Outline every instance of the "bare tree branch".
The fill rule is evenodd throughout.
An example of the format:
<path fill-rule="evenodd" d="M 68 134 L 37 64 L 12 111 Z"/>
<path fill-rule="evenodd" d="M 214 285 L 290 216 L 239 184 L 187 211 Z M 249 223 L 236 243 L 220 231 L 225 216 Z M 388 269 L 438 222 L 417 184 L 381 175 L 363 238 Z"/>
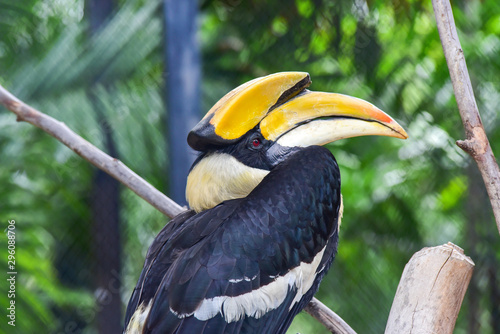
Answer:
<path fill-rule="evenodd" d="M 305 308 L 304 310 L 324 325 L 331 333 L 340 334 L 356 334 L 356 332 L 341 318 L 334 312 L 316 298 L 313 298 Z"/>
<path fill-rule="evenodd" d="M 463 52 L 457 33 L 452 11 L 449 0 L 432 0 L 439 33 L 445 56 L 447 62 L 456 99 L 464 127 L 467 139 L 457 141 L 457 145 L 466 152 L 471 155 L 476 162 L 481 173 L 490 199 L 496 221 L 497 227 L 500 234 L 500 170 L 494 156 L 484 129 L 477 106 Z"/>
<path fill-rule="evenodd" d="M 86 160 L 107 173 L 123 184 L 164 214 L 172 218 L 179 213 L 185 210 L 176 203 L 155 188 L 131 170 L 120 161 L 103 152 L 68 128 L 65 124 L 31 107 L 18 99 L 0 85 L 0 103 L 17 115 L 17 121 L 25 121 L 41 129 L 57 139 Z"/>
<path fill-rule="evenodd" d="M 110 156 L 75 133 L 63 123 L 37 110 L 26 104 L 17 98 L 0 85 L 0 103 L 17 116 L 17 121 L 25 121 L 39 128 L 54 137 L 90 163 L 104 171 L 130 189 L 162 213 L 171 218 L 185 210 L 175 202 L 155 188 L 118 160 Z M 306 308 L 306 311 L 327 328 L 334 334 L 356 334 L 353 330 L 337 315 L 317 299 L 315 297 Z M 346 331 L 347 327 L 351 331 Z"/>

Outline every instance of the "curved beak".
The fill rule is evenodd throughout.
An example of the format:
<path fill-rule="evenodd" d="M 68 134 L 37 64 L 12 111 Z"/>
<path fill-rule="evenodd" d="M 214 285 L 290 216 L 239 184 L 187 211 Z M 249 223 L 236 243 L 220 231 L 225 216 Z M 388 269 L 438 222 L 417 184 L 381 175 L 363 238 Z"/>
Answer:
<path fill-rule="evenodd" d="M 260 123 L 260 129 L 263 136 L 269 140 L 276 141 L 283 146 L 299 146 L 322 145 L 345 138 L 368 135 L 380 135 L 406 139 L 408 136 L 404 129 L 391 117 L 370 103 L 360 99 L 341 94 L 318 92 L 313 92 L 305 90 L 305 91 L 274 109 L 265 116 Z"/>
<path fill-rule="evenodd" d="M 280 72 L 252 80 L 236 88 L 228 93 L 215 104 L 204 117 L 192 130 L 188 136 L 188 143 L 193 149 L 202 151 L 210 146 L 220 146 L 229 145 L 237 141 L 246 133 L 259 124 L 269 111 L 300 93 L 311 84 L 310 75 L 304 72 Z"/>
<path fill-rule="evenodd" d="M 210 147 L 231 145 L 239 140 L 245 133 L 259 126 L 263 136 L 284 146 L 297 146 L 322 145 L 339 139 L 365 135 L 375 135 L 390 136 L 404 139 L 408 137 L 405 131 L 395 120 L 373 105 L 363 100 L 345 95 L 332 93 L 312 92 L 306 89 L 311 83 L 309 74 L 304 72 L 281 72 L 252 80 L 238 87 L 219 100 L 199 123 L 193 129 L 188 136 L 188 144 L 196 150 L 202 151 Z"/>

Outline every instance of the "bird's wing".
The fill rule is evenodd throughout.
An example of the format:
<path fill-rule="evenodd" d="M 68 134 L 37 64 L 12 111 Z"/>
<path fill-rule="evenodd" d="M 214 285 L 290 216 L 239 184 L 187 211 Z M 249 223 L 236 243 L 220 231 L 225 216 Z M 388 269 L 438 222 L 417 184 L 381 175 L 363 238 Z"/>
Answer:
<path fill-rule="evenodd" d="M 156 237 L 148 250 L 142 272 L 128 304 L 125 319 L 125 324 L 128 324 L 133 314 L 142 302 L 146 299 L 148 300 L 152 298 L 152 295 L 146 297 L 143 292 L 155 291 L 155 289 L 151 289 L 152 286 L 158 286 L 165 272 L 168 270 L 169 266 L 165 266 L 155 269 L 162 269 L 149 272 L 152 266 L 162 249 L 173 236 L 176 231 L 179 231 L 181 226 L 191 217 L 196 213 L 191 210 L 180 213 L 167 224 L 164 227 Z"/>
<path fill-rule="evenodd" d="M 162 230 L 155 239 L 149 249 L 146 258 L 144 266 L 139 279 L 130 299 L 126 313 L 125 321 L 126 327 L 132 321 L 135 314 L 146 306 L 154 298 L 159 286 L 172 265 L 186 249 L 189 249 L 198 243 L 213 232 L 236 207 L 229 202 L 213 211 L 207 211 L 197 214 L 193 211 L 187 211 L 180 214 L 170 221 Z"/>

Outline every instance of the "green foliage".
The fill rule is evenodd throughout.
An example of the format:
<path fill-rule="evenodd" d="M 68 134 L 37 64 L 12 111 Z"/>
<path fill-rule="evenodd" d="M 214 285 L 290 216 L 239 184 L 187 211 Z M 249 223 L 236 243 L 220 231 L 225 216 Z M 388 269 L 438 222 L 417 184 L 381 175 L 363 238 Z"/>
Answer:
<path fill-rule="evenodd" d="M 248 79 L 278 71 L 294 70 L 309 71 L 313 81 L 312 90 L 340 92 L 369 100 L 396 118 L 408 131 L 410 138 L 404 142 L 389 138 L 355 138 L 329 145 L 341 167 L 345 208 L 338 256 L 317 296 L 346 320 L 359 333 L 382 333 L 402 270 L 413 253 L 424 247 L 451 241 L 463 247 L 476 263 L 476 271 L 455 332 L 494 333 L 495 282 L 499 274 L 500 246 L 487 200 L 481 194 L 480 180 L 471 170 L 471 160 L 453 144 L 464 136 L 437 31 L 430 1 L 353 1 L 301 0 L 292 1 L 234 0 L 206 0 L 201 2 L 200 35 L 204 61 L 203 110 L 207 110 L 225 93 Z M 122 1 L 108 23 L 92 37 L 88 32 L 83 1 L 0 0 L 0 83 L 26 101 L 63 122 L 93 144 L 103 149 L 104 131 L 94 106 L 102 110 L 118 147 L 119 159 L 162 191 L 168 188 L 163 96 L 162 32 L 161 9 L 156 1 Z M 43 328 L 50 332 L 70 332 L 84 327 L 86 333 L 96 332 L 92 325 L 100 305 L 88 283 L 92 275 L 92 254 L 89 244 L 91 216 L 88 201 L 93 168 L 62 145 L 30 125 L 16 122 L 11 113 L 0 111 L 0 185 L 0 222 L 16 219 L 18 275 L 18 330 L 27 333 Z M 500 120 L 497 109 L 500 102 L 500 6 L 495 0 L 454 2 L 454 12 L 480 111 L 496 155 L 500 157 Z M 139 274 L 147 247 L 166 219 L 128 189 L 121 190 L 124 253 L 123 300 L 125 305 Z M 324 333 L 323 327 L 304 314 L 295 320 L 289 333 Z M 6 269 L 6 238 L 1 238 L 0 266 Z M 0 306 L 8 304 L 6 293 L 0 293 Z M 10 332 L 4 320 L 0 325 L 0 332 Z"/>
<path fill-rule="evenodd" d="M 484 201 L 480 210 L 485 211 L 488 228 L 472 240 L 467 230 L 474 214 L 463 207 L 474 196 L 468 188 L 469 182 L 483 182 L 479 179 L 470 180 L 464 168 L 472 162 L 453 142 L 464 136 L 437 30 L 430 1 L 375 1 L 359 2 L 341 1 L 295 1 L 295 7 L 281 3 L 256 1 L 208 1 L 201 30 L 205 54 L 205 87 L 222 86 L 233 87 L 253 77 L 278 71 L 295 70 L 309 71 L 313 81 L 311 89 L 344 93 L 369 100 L 398 119 L 408 131 L 410 138 L 405 142 L 384 138 L 355 138 L 333 144 L 331 148 L 341 167 L 345 208 L 338 256 L 331 272 L 321 285 L 318 297 L 337 312 L 360 333 L 378 333 L 383 331 L 397 285 L 404 266 L 414 252 L 421 248 L 451 241 L 460 245 L 477 261 L 487 255 L 475 249 L 484 247 L 499 255 L 499 245 L 483 239 L 489 234 L 497 235 L 488 202 Z M 460 3 L 454 7 L 456 19 L 481 112 L 497 155 L 499 138 L 498 97 L 499 58 L 493 55 L 499 49 L 498 19 L 500 7 L 495 1 L 477 2 Z M 490 316 L 494 304 L 488 304 L 489 287 L 484 285 L 480 287 L 482 297 L 467 297 L 482 301 L 477 320 L 462 311 L 456 330 L 459 334 L 473 327 L 485 333 L 494 331 Z M 323 328 L 306 317 L 298 317 L 289 332 L 322 332 Z M 208 107 L 223 94 L 207 89 L 205 93 Z M 498 274 L 498 264 L 491 268 Z M 468 310 L 468 298 L 463 309 Z"/>
<path fill-rule="evenodd" d="M 104 136 L 94 107 L 97 103 L 104 111 L 117 145 L 120 159 L 159 189 L 166 189 L 166 145 L 163 139 L 164 110 L 160 86 L 162 75 L 161 52 L 161 19 L 158 14 L 158 4 L 154 1 L 139 7 L 133 2 L 125 3 L 105 27 L 92 37 L 87 36 L 86 25 L 81 15 L 75 19 L 68 12 L 58 11 L 56 3 L 39 4 L 26 1 L 19 5 L 36 18 L 26 28 L 29 34 L 26 44 L 19 42 L 21 25 L 26 22 L 25 11 L 12 10 L 11 22 L 1 40 L 5 52 L 1 58 L 1 83 L 30 104 L 67 124 L 71 129 L 102 149 Z M 93 168 L 67 148 L 31 125 L 16 122 L 12 114 L 3 111 L 0 115 L 0 154 L 3 164 L 0 174 L 0 183 L 5 190 L 0 195 L 0 214 L 2 225 L 15 218 L 17 229 L 17 326 L 20 332 L 33 332 L 37 328 L 46 328 L 48 332 L 71 332 L 86 327 L 89 333 L 99 307 L 90 284 L 93 258 L 89 243 L 91 219 L 89 197 Z M 122 214 L 125 218 L 126 245 L 124 274 L 127 290 L 123 292 L 127 299 L 141 267 L 147 247 L 154 235 L 166 222 L 164 217 L 128 191 L 123 191 Z M 43 18 L 37 8 L 46 5 L 52 19 Z M 1 306 L 9 304 L 5 293 L 0 295 Z M 5 321 L 0 324 L 0 332 L 9 332 Z M 83 10 L 83 1 L 73 4 L 75 10 Z M 1 238 L 1 248 L 6 251 L 6 238 Z M 51 32 L 40 36 L 41 30 Z"/>

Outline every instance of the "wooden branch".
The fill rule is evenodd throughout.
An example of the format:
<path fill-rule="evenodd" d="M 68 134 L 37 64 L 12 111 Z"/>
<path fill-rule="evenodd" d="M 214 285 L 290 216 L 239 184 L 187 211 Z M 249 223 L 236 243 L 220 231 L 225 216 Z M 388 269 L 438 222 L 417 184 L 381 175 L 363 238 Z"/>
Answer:
<path fill-rule="evenodd" d="M 313 298 L 305 308 L 304 310 L 324 325 L 331 333 L 338 334 L 356 334 L 356 332 L 341 318 L 334 312 L 316 298 Z"/>
<path fill-rule="evenodd" d="M 406 265 L 397 290 L 390 313 L 385 332 L 387 334 L 412 333 L 452 333 L 462 302 L 473 272 L 474 264 L 472 260 L 464 254 L 463 250 L 451 243 L 435 247 L 425 248 L 413 255 L 408 264 Z"/>
<path fill-rule="evenodd" d="M 17 115 L 17 121 L 25 121 L 41 129 L 57 139 L 86 160 L 107 173 L 123 184 L 164 214 L 171 218 L 185 210 L 176 203 L 155 188 L 131 170 L 120 161 L 108 155 L 78 135 L 61 122 L 29 106 L 18 99 L 0 85 L 0 103 Z"/>
<path fill-rule="evenodd" d="M 432 0 L 439 33 L 445 56 L 447 62 L 456 99 L 464 127 L 467 139 L 458 141 L 455 143 L 475 160 L 482 175 L 494 213 L 498 230 L 500 234 L 500 170 L 494 156 L 484 129 L 477 106 L 463 52 L 457 33 L 452 11 L 449 0 Z"/>
<path fill-rule="evenodd" d="M 17 121 L 25 121 L 41 129 L 61 142 L 90 163 L 104 171 L 130 189 L 158 210 L 170 218 L 174 217 L 185 209 L 155 188 L 118 160 L 108 155 L 75 133 L 63 123 L 37 110 L 26 104 L 17 98 L 0 85 L 0 104 L 3 105 L 17 116 Z M 355 332 L 337 315 L 314 297 L 307 307 L 307 312 L 335 334 L 355 334 Z M 344 331 L 347 327 L 352 331 Z"/>

